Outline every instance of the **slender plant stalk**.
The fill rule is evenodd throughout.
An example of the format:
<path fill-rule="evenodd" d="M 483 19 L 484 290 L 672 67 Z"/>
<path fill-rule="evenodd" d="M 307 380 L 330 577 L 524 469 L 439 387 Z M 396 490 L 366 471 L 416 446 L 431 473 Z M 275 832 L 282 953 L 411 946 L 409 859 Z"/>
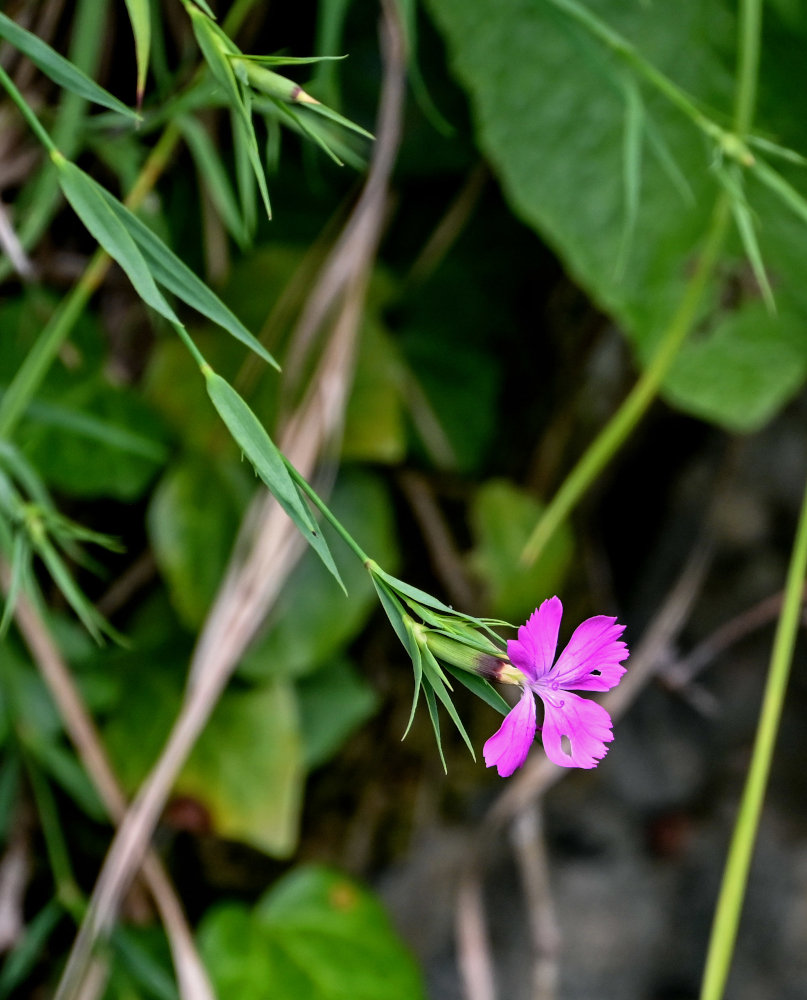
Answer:
<path fill-rule="evenodd" d="M 734 132 L 740 139 L 744 139 L 751 127 L 756 103 L 756 99 L 762 31 L 762 16 L 763 0 L 741 0 L 740 9 L 740 33 L 737 78 L 734 113 Z"/>
<path fill-rule="evenodd" d="M 364 552 L 353 537 L 341 523 L 306 480 L 284 456 L 286 466 L 292 478 L 298 487 L 302 490 L 346 544 L 360 560 L 365 566 L 373 560 Z"/>
<path fill-rule="evenodd" d="M 719 256 L 731 213 L 731 199 L 725 194 L 719 198 L 697 267 L 687 286 L 681 303 L 662 339 L 655 355 L 624 402 L 577 463 L 547 507 L 525 545 L 521 558 L 523 563 L 533 564 L 548 542 L 635 428 L 655 398 L 680 349 L 696 322 L 702 297 Z M 757 87 L 763 0 L 741 0 L 737 81 L 734 106 L 734 132 L 728 133 L 704 116 L 686 94 L 642 56 L 630 43 L 575 0 L 547 0 L 554 6 L 563 11 L 624 59 L 729 153 L 747 167 L 754 160 L 745 146 L 745 137 L 752 124 Z"/>
<path fill-rule="evenodd" d="M 700 1000 L 719 1000 L 723 995 L 733 953 L 746 885 L 785 695 L 799 623 L 804 581 L 807 574 L 807 491 L 806 489 L 785 589 L 782 611 L 778 623 L 751 762 L 729 851 L 711 933 Z"/>
<path fill-rule="evenodd" d="M 664 335 L 652 360 L 620 407 L 585 452 L 549 503 L 524 547 L 521 558 L 523 563 L 532 564 L 539 556 L 550 539 L 627 439 L 653 402 L 682 345 L 697 319 L 703 295 L 719 255 L 730 218 L 729 198 L 723 194 L 717 202 L 709 231 L 694 272 L 687 286 L 681 303 Z"/>

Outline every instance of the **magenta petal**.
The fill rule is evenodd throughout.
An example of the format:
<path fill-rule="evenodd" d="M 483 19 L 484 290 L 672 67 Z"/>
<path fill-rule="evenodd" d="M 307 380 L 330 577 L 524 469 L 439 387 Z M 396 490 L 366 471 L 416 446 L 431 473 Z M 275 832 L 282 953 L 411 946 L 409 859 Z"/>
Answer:
<path fill-rule="evenodd" d="M 556 596 L 546 600 L 537 608 L 524 625 L 519 628 L 517 640 L 508 640 L 507 646 L 510 662 L 524 673 L 530 681 L 537 681 L 550 670 L 554 659 L 562 610 L 561 601 Z"/>
<path fill-rule="evenodd" d="M 626 670 L 620 665 L 629 655 L 627 645 L 619 639 L 625 629 L 614 617 L 596 616 L 586 620 L 575 630 L 547 680 L 565 689 L 602 691 L 608 691 L 617 684 Z"/>
<path fill-rule="evenodd" d="M 566 691 L 560 691 L 549 695 L 540 692 L 545 710 L 544 722 L 542 728 L 542 739 L 546 755 L 556 764 L 567 767 L 594 768 L 607 751 L 606 743 L 613 739 L 611 719 L 607 711 L 595 702 Z M 568 742 L 564 745 L 564 736 Z"/>
<path fill-rule="evenodd" d="M 516 706 L 506 715 L 499 730 L 486 741 L 482 750 L 487 768 L 496 765 L 500 776 L 505 777 L 510 775 L 524 763 L 534 739 L 536 730 L 536 713 L 534 697 L 530 690 L 526 689 Z"/>

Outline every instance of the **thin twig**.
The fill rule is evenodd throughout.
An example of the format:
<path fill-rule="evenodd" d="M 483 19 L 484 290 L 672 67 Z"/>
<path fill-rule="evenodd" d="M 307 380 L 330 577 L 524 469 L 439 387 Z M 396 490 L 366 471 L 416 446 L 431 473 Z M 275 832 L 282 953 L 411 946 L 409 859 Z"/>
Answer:
<path fill-rule="evenodd" d="M 425 477 L 411 470 L 404 470 L 398 477 L 398 481 L 411 507 L 427 545 L 432 566 L 452 602 L 469 613 L 476 614 L 479 598 L 469 580 L 465 565 L 452 537 L 444 516 Z"/>
<path fill-rule="evenodd" d="M 114 822 L 119 823 L 126 813 L 126 800 L 107 757 L 100 738 L 68 668 L 37 609 L 24 595 L 19 595 L 15 608 L 15 618 L 21 634 L 58 709 L 68 735 L 76 750 L 84 768 Z M 214 994 L 203 965 L 197 951 L 181 905 L 170 880 L 156 855 L 149 851 L 144 861 L 143 874 L 166 930 L 174 962 L 181 997 L 185 1000 L 214 1000 Z M 0 564 L 0 575 L 5 590 L 8 586 L 9 572 L 5 564 Z"/>

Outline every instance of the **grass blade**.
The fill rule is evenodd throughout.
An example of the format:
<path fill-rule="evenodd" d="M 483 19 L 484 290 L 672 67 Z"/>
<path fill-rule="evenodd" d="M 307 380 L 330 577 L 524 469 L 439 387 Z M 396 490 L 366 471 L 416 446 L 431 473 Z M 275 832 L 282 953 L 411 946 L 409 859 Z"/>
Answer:
<path fill-rule="evenodd" d="M 301 496 L 287 469 L 284 458 L 256 416 L 239 394 L 220 376 L 207 366 L 204 370 L 207 390 L 213 404 L 235 440 L 258 474 L 342 588 L 345 588 L 324 537 L 315 522 L 307 505 Z"/>
<path fill-rule="evenodd" d="M 185 263 L 165 245 L 156 234 L 110 193 L 99 188 L 110 210 L 117 218 L 141 252 L 156 281 L 187 304 L 226 330 L 238 340 L 279 371 L 279 366 L 273 357 L 212 291 Z"/>
<path fill-rule="evenodd" d="M 772 290 L 767 275 L 757 237 L 753 217 L 746 200 L 741 178 L 736 169 L 719 170 L 719 176 L 730 197 L 731 208 L 745 252 L 768 310 L 772 314 L 776 314 L 776 306 Z"/>
<path fill-rule="evenodd" d="M 124 104 L 82 72 L 72 63 L 59 54 L 43 41 L 17 24 L 4 14 L 0 13 L 0 36 L 11 44 L 21 52 L 44 73 L 58 85 L 82 98 L 117 112 L 132 120 L 138 120 L 139 116 Z"/>
<path fill-rule="evenodd" d="M 138 107 L 142 106 L 149 59 L 151 40 L 151 25 L 149 0 L 125 0 L 134 36 L 137 68 L 136 89 Z"/>
<path fill-rule="evenodd" d="M 442 746 L 439 717 L 435 695 L 433 689 L 428 685 L 423 685 L 424 695 L 427 705 L 430 718 L 434 732 L 440 758 L 445 773 L 447 774 L 447 767 Z"/>
<path fill-rule="evenodd" d="M 204 186 L 223 223 L 240 248 L 244 249 L 249 244 L 249 234 L 227 175 L 216 149 L 208 133 L 198 120 L 189 116 L 184 116 L 176 120 L 195 163 L 200 183 Z"/>
<path fill-rule="evenodd" d="M 504 715 L 508 714 L 512 707 L 487 680 L 474 674 L 446 663 L 445 667 L 447 671 L 475 695 L 497 711 Z"/>
<path fill-rule="evenodd" d="M 471 754 L 472 758 L 476 761 L 476 755 L 469 737 L 446 688 L 446 683 L 443 679 L 442 670 L 428 647 L 423 647 L 423 670 L 429 684 L 439 699 L 443 704 L 463 739 Z"/>
<path fill-rule="evenodd" d="M 248 104 L 248 93 L 236 77 L 228 56 L 241 56 L 239 51 L 215 23 L 198 9 L 186 4 L 186 9 L 191 19 L 193 30 L 203 56 L 212 74 L 221 87 L 234 114 L 238 129 L 240 128 L 248 157 L 262 197 L 267 215 L 271 220 L 271 210 L 265 176 L 261 162 L 254 128 Z"/>
<path fill-rule="evenodd" d="M 85 226 L 102 247 L 124 270 L 138 294 L 145 302 L 170 321 L 179 324 L 178 318 L 158 289 L 146 261 L 117 214 L 110 208 L 109 201 L 111 197 L 102 187 L 80 169 L 59 154 L 53 154 L 52 158 L 58 169 L 59 184 L 65 196 Z"/>

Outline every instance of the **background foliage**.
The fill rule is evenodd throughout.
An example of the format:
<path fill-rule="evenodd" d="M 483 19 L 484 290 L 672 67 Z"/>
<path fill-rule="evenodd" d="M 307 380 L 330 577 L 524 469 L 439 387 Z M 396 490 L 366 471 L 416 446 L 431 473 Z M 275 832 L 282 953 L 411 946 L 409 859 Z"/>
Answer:
<path fill-rule="evenodd" d="M 7 98 L 1 106 L 0 543 L 6 604 L 0 653 L 0 820 L 8 858 L 25 858 L 0 980 L 0 996 L 50 995 L 112 834 L 106 807 L 74 752 L 23 621 L 10 625 L 16 598 L 23 594 L 75 680 L 128 798 L 136 795 L 186 702 L 188 662 L 227 576 L 240 526 L 254 523 L 259 478 L 271 487 L 312 546 L 295 563 L 276 562 L 281 589 L 177 778 L 157 838 L 198 935 L 199 948 L 219 997 L 414 998 L 425 994 L 422 975 L 373 894 L 341 870 L 374 881 L 409 852 L 429 810 L 463 823 L 478 815 L 494 784 L 444 724 L 445 780 L 423 710 L 402 746 L 412 696 L 408 662 L 378 604 L 372 578 L 333 532 L 312 530 L 306 500 L 233 393 L 235 389 L 277 441 L 302 412 L 317 456 L 315 484 L 340 522 L 377 564 L 464 612 L 521 622 L 543 597 L 562 591 L 573 614 L 628 612 L 631 647 L 668 590 L 698 524 L 706 523 L 721 557 L 763 566 L 754 581 L 706 598 L 690 642 L 781 586 L 797 503 L 792 473 L 803 474 L 802 389 L 807 368 L 804 177 L 805 122 L 793 83 L 803 51 L 807 14 L 800 0 L 778 0 L 766 6 L 755 128 L 733 131 L 739 11 L 727 0 L 667 4 L 597 0 L 439 0 L 385 7 L 406 43 L 409 86 L 394 176 L 377 219 L 384 236 L 347 298 L 358 304 L 349 364 L 324 364 L 338 338 L 337 305 L 306 335 L 304 318 L 364 181 L 389 51 L 379 44 L 377 9 L 341 2 L 280 6 L 215 4 L 216 22 L 204 3 L 18 2 L 8 4 L 0 21 Z M 574 519 L 564 516 L 529 566 L 523 548 L 593 437 L 613 417 L 641 373 L 658 373 L 661 398 L 610 467 L 602 466 Z M 165 939 L 137 885 L 111 941 L 108 998 L 178 996 Z M 657 366 L 713 233 L 715 252 L 677 351 L 663 370 Z M 457 686 L 456 703 L 477 752 L 496 724 L 494 713 Z M 320 441 L 310 400 L 331 375 L 346 396 Z M 720 775 L 705 772 L 674 805 L 686 811 Z M 754 488 L 744 479 L 758 440 L 769 461 Z M 708 757 L 709 717 L 700 715 L 694 744 Z M 726 742 L 746 747 L 754 712 Z M 118 262 L 102 276 L 97 243 Z M 295 63 L 312 53 L 349 59 Z M 323 105 L 298 97 L 298 82 Z"/>

